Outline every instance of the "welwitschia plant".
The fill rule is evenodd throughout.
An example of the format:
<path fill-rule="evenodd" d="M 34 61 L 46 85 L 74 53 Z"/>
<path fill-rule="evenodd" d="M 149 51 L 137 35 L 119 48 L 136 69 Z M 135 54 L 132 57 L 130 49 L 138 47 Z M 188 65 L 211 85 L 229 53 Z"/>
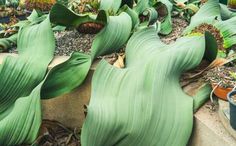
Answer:
<path fill-rule="evenodd" d="M 171 18 L 172 4 L 169 0 L 157 0 L 159 1 L 151 0 L 138 0 L 137 3 L 137 4 L 134 8 L 134 10 L 139 14 L 137 15 L 141 15 L 145 10 L 149 8 L 153 8 L 157 10 L 158 12 L 158 9 L 161 9 L 162 12 L 160 13 L 167 13 L 165 14 L 164 14 L 164 18 L 161 22 L 161 29 L 159 33 L 165 35 L 171 33 L 172 29 L 172 22 Z"/>
<path fill-rule="evenodd" d="M 55 43 L 50 21 L 44 18 L 40 19 L 33 19 L 37 17 L 31 16 L 33 17 L 28 18 L 34 21 L 26 25 L 21 28 L 17 38 L 17 45 L 19 53 L 19 58 L 11 57 L 7 57 L 0 69 L 0 102 L 1 106 L 0 111 L 0 145 L 18 145 L 24 143 L 31 143 L 36 139 L 41 122 L 41 116 L 40 99 L 44 98 L 45 99 L 57 96 L 69 92 L 76 87 L 81 84 L 86 76 L 91 64 L 91 61 L 98 56 L 115 51 L 121 47 L 127 40 L 129 38 L 132 26 L 132 21 L 130 17 L 127 13 L 122 13 L 118 16 L 111 16 L 108 20 L 105 16 L 105 26 L 96 37 L 92 46 L 92 55 L 87 55 L 79 53 L 74 53 L 68 61 L 53 68 L 45 78 L 47 67 L 53 57 Z M 68 80 L 65 76 L 69 76 L 72 80 Z M 42 21 L 45 20 L 41 24 L 36 24 Z"/>
<path fill-rule="evenodd" d="M 214 35 L 214 36 L 217 41 L 219 50 L 224 51 L 232 46 L 236 44 L 235 40 L 236 38 L 236 29 L 235 31 L 236 23 L 236 18 L 235 16 L 234 18 L 232 13 L 228 13 L 226 17 L 226 13 L 222 14 L 222 10 L 217 0 L 208 0 L 192 18 L 191 21 L 190 25 L 185 30 L 184 34 L 199 33 L 204 33 L 207 31 Z M 226 20 L 222 20 L 221 16 L 224 16 L 224 18 L 230 18 Z"/>
<path fill-rule="evenodd" d="M 87 146 L 95 146 L 114 145 L 121 146 L 125 145 L 134 146 L 152 145 L 161 146 L 165 145 L 172 146 L 185 146 L 191 134 L 193 122 L 193 104 L 195 99 L 185 94 L 182 90 L 179 83 L 179 78 L 182 72 L 196 67 L 201 61 L 204 55 L 205 49 L 205 37 L 202 35 L 188 36 L 178 39 L 176 43 L 170 45 L 166 45 L 161 42 L 156 33 L 155 27 L 150 27 L 139 30 L 131 37 L 127 45 L 126 52 L 126 67 L 123 69 L 119 69 L 112 66 L 104 60 L 98 66 L 92 82 L 92 95 L 88 109 L 87 117 L 82 129 L 82 145 Z M 194 105 L 198 105 L 198 99 Z"/>
<path fill-rule="evenodd" d="M 26 26 L 22 28 L 18 35 L 17 45 L 18 47 L 19 57 L 11 57 L 9 56 L 5 58 L 4 63 L 0 67 L 0 145 L 8 146 L 9 145 L 18 145 L 24 143 L 32 143 L 36 139 L 41 122 L 41 110 L 40 106 L 41 90 L 41 83 L 46 73 L 48 64 L 52 61 L 55 45 L 54 37 L 49 19 L 47 19 L 39 24 Z"/>
<path fill-rule="evenodd" d="M 90 55 L 86 55 L 79 53 L 74 53 L 68 61 L 56 67 L 49 74 L 44 84 L 42 91 L 43 98 L 46 99 L 51 98 L 70 91 L 80 85 L 86 77 L 93 60 L 97 58 L 98 56 L 107 54 L 118 51 L 127 41 L 130 36 L 131 31 L 132 27 L 132 21 L 130 17 L 127 13 L 123 12 L 118 16 L 107 16 L 106 12 L 102 10 L 100 12 L 94 19 L 89 16 L 82 17 L 74 13 L 63 6 L 57 3 L 52 9 L 50 16 L 52 22 L 60 24 L 60 25 L 76 27 L 84 23 L 92 21 L 96 23 L 98 22 L 104 25 L 103 29 L 96 35 L 95 39 L 92 44 L 91 53 Z M 73 78 L 73 82 L 63 77 L 70 74 L 70 78 Z M 58 78 L 62 78 L 62 80 L 55 80 Z M 61 14 L 61 11 L 66 12 Z M 65 88 L 61 87 L 67 87 Z"/>
<path fill-rule="evenodd" d="M 221 14 L 222 20 L 226 20 L 236 16 L 236 12 L 230 11 L 226 5 L 220 4 L 221 12 Z"/>
<path fill-rule="evenodd" d="M 5 52 L 9 50 L 11 48 L 17 44 L 18 35 L 18 31 L 23 27 L 25 27 L 25 26 L 39 23 L 46 19 L 47 16 L 46 15 L 42 15 L 38 14 L 34 9 L 29 17 L 27 17 L 27 20 L 21 21 L 16 24 L 12 26 L 11 27 L 12 31 L 13 29 L 14 31 L 15 32 L 9 35 L 5 35 L 7 34 L 7 31 L 0 31 L 0 52 Z"/>

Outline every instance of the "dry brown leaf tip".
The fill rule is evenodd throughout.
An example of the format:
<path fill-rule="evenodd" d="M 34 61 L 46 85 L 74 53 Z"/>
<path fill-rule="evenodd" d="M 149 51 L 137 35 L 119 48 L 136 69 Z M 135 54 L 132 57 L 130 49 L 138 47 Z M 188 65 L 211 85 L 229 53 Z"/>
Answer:
<path fill-rule="evenodd" d="M 118 55 L 118 58 L 113 65 L 114 66 L 118 68 L 124 68 L 125 66 L 124 62 L 125 56 L 125 54 L 121 55 Z"/>
<path fill-rule="evenodd" d="M 221 34 L 220 30 L 214 26 L 210 24 L 204 23 L 200 25 L 199 26 L 194 28 L 192 31 L 192 33 L 200 33 L 204 34 L 207 31 L 211 33 L 213 35 L 216 40 L 218 47 L 218 49 L 223 51 L 225 50 L 224 45 L 224 39 L 222 35 Z"/>
<path fill-rule="evenodd" d="M 227 63 L 229 61 L 227 59 L 223 58 L 218 58 L 216 59 L 211 63 L 209 67 L 212 68 L 221 66 Z"/>

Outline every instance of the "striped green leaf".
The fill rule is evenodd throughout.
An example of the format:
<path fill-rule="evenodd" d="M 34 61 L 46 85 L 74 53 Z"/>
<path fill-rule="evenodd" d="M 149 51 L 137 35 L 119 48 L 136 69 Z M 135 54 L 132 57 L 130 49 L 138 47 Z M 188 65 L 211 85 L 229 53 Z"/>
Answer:
<path fill-rule="evenodd" d="M 55 42 L 54 37 L 49 19 L 47 19 L 39 24 L 27 26 L 23 27 L 19 33 L 17 44 L 18 44 L 19 57 L 10 57 L 5 58 L 4 62 L 1 66 L 0 71 L 0 145 L 8 146 L 9 145 L 18 145 L 24 143 L 30 144 L 36 139 L 41 122 L 40 94 L 41 83 L 46 73 L 48 64 L 52 61 L 55 46 Z"/>
<path fill-rule="evenodd" d="M 208 2 L 202 6 L 198 12 L 192 17 L 190 25 L 185 29 L 184 34 L 188 34 L 192 32 L 192 30 L 198 27 L 202 24 L 209 24 L 216 28 L 216 29 L 220 32 L 219 37 L 222 37 L 224 42 L 223 43 L 223 48 L 226 49 L 231 47 L 236 44 L 235 38 L 236 32 L 235 28 L 236 26 L 236 17 L 230 16 L 224 16 L 227 14 L 223 14 L 222 16 L 222 8 L 218 2 L 219 1 L 213 0 L 208 0 Z M 224 20 L 221 19 L 221 16 L 225 17 L 224 18 Z M 228 17 L 228 19 L 225 18 Z"/>
<path fill-rule="evenodd" d="M 57 66 L 51 70 L 45 81 L 43 85 L 42 92 L 42 99 L 49 99 L 57 96 L 63 94 L 67 93 L 74 89 L 80 85 L 81 85 L 87 75 L 93 60 L 99 56 L 104 55 L 118 51 L 127 41 L 130 35 L 132 27 L 132 21 L 130 17 L 127 13 L 123 12 L 118 16 L 109 16 L 106 21 L 107 21 L 105 27 L 96 35 L 95 39 L 92 44 L 91 50 L 91 54 L 87 55 L 79 53 L 74 53 L 69 60 L 64 63 Z M 55 15 L 59 13 L 51 14 L 50 19 L 57 20 L 52 17 L 60 17 Z M 64 21 L 64 26 L 68 26 L 71 21 Z M 75 14 L 70 13 L 67 18 Z M 69 76 L 71 81 L 64 77 Z M 78 16 L 76 19 L 80 21 Z M 57 10 L 52 10 L 55 12 Z M 62 80 L 57 80 L 60 78 Z M 56 7 L 52 8 L 56 9 Z"/>
<path fill-rule="evenodd" d="M 120 7 L 122 3 L 122 0 L 102 0 L 100 1 L 100 5 L 99 9 L 111 12 L 114 14 L 116 14 Z"/>
<path fill-rule="evenodd" d="M 158 37 L 154 27 L 148 27 L 140 30 L 133 35 L 129 41 L 126 50 L 126 67 L 123 69 L 119 69 L 112 66 L 104 60 L 98 66 L 92 81 L 92 93 L 88 109 L 88 113 L 82 129 L 82 145 L 87 146 L 103 146 L 107 145 L 126 146 L 139 146 L 150 145 L 161 146 L 165 145 L 172 146 L 186 146 L 191 133 L 193 124 L 193 115 L 194 99 L 183 92 L 179 83 L 179 78 L 182 72 L 196 67 L 201 61 L 204 55 L 205 49 L 205 40 L 204 36 L 188 36 L 178 39 L 176 43 L 169 45 L 162 43 Z M 202 101 L 199 96 L 199 101 Z"/>

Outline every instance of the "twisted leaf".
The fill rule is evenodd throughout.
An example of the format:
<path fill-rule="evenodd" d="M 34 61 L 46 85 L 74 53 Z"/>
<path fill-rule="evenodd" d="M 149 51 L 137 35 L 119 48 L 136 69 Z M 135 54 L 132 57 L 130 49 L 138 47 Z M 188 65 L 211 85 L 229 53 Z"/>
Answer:
<path fill-rule="evenodd" d="M 108 145 L 125 146 L 123 145 L 136 146 L 152 145 L 161 146 L 165 145 L 172 146 L 182 146 L 186 145 L 191 134 L 193 122 L 193 103 L 194 99 L 183 92 L 179 83 L 179 78 L 182 72 L 196 67 L 201 61 L 204 55 L 205 49 L 205 40 L 204 36 L 189 36 L 178 39 L 176 43 L 169 45 L 163 44 L 157 36 L 154 26 L 140 30 L 133 35 L 127 44 L 126 53 L 126 67 L 122 70 L 109 65 L 104 59 L 98 66 L 92 81 L 92 95 L 88 109 L 88 113 L 82 129 L 82 145 L 87 146 L 101 146 Z"/>
<path fill-rule="evenodd" d="M 217 0 L 208 0 L 208 2 L 202 6 L 198 12 L 192 17 L 190 25 L 185 29 L 184 34 L 187 34 L 192 33 L 193 30 L 195 32 L 202 29 L 200 28 L 208 25 L 209 26 L 205 28 L 204 27 L 202 31 L 209 31 L 213 28 L 212 34 L 214 35 L 218 42 L 218 49 L 223 50 L 223 51 L 228 48 L 236 44 L 235 38 L 236 33 L 235 29 L 236 25 L 236 17 L 233 17 L 229 19 L 223 21 L 221 18 L 221 8 Z"/>
<path fill-rule="evenodd" d="M 64 63 L 57 66 L 51 70 L 45 81 L 43 85 L 42 92 L 42 99 L 49 99 L 57 96 L 63 94 L 67 93 L 79 86 L 84 80 L 89 70 L 93 60 L 99 56 L 104 55 L 118 51 L 127 41 L 130 35 L 132 27 L 132 21 L 130 17 L 127 13 L 123 12 L 118 16 L 112 16 L 108 17 L 106 25 L 96 36 L 92 44 L 91 51 L 91 55 L 86 55 L 79 53 L 74 53 L 69 60 Z M 55 17 L 60 18 L 54 15 L 59 13 L 51 14 L 50 19 L 57 20 L 53 18 Z M 68 26 L 71 21 L 63 21 L 64 25 Z M 71 80 L 69 80 L 64 76 L 69 76 Z M 74 14 L 70 13 L 67 18 Z M 77 17 L 79 22 L 80 17 Z M 53 8 L 56 9 L 56 7 Z"/>
<path fill-rule="evenodd" d="M 146 0 L 139 0 L 136 7 L 134 9 L 138 14 L 139 15 L 145 11 L 146 9 L 151 8 L 156 8 L 156 7 L 161 5 L 162 4 L 166 7 L 167 13 L 167 17 L 166 15 L 164 19 L 161 23 L 161 29 L 159 33 L 165 35 L 170 34 L 172 30 L 172 26 L 171 13 L 173 5 L 172 4 L 169 0 L 159 0 L 158 2 L 153 0 L 154 1 Z"/>
<path fill-rule="evenodd" d="M 99 9 L 112 12 L 112 13 L 116 14 L 116 13 L 119 9 L 121 5 L 122 1 L 123 0 L 102 0 L 100 1 L 100 5 Z"/>
<path fill-rule="evenodd" d="M 226 20 L 236 16 L 236 13 L 229 10 L 227 6 L 227 5 L 220 4 L 221 12 L 221 14 L 222 20 Z"/>
<path fill-rule="evenodd" d="M 106 24 L 107 20 L 107 15 L 105 11 L 101 10 L 97 16 L 96 16 L 92 14 L 86 14 L 80 15 L 82 14 L 77 14 L 72 11 L 63 5 L 58 3 L 56 3 L 52 8 L 50 12 L 50 21 L 53 23 L 64 26 L 71 27 L 78 27 L 82 24 L 88 22 L 94 22 L 104 24 Z"/>
<path fill-rule="evenodd" d="M 18 145 L 24 143 L 32 143 L 36 139 L 37 135 L 41 122 L 40 94 L 40 89 L 42 84 L 40 84 L 44 77 L 49 63 L 52 60 L 55 46 L 55 42 L 54 37 L 49 19 L 47 19 L 40 24 L 28 26 L 23 27 L 19 33 L 18 42 L 19 58 L 8 56 L 4 61 L 0 69 L 0 137 L 0 145 L 8 146 L 9 145 Z"/>

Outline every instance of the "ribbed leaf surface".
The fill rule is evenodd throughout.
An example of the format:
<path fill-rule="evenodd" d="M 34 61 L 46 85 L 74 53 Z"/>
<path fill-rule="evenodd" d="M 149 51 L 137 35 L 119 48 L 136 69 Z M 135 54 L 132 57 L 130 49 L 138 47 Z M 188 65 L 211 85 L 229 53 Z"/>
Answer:
<path fill-rule="evenodd" d="M 186 145 L 191 133 L 193 122 L 193 98 L 185 94 L 182 90 L 179 83 L 179 78 L 181 73 L 198 65 L 203 57 L 205 50 L 205 40 L 203 36 L 196 36 L 180 38 L 176 43 L 169 45 L 162 44 L 157 36 L 154 28 L 150 27 L 136 32 L 131 38 L 128 43 L 126 51 L 126 68 L 122 69 L 118 69 L 110 65 L 104 60 L 98 66 L 92 82 L 92 95 L 88 109 L 88 114 L 82 129 L 82 145 L 87 146 L 109 146 L 113 145 L 120 146 L 143 146 L 147 145 L 164 146 L 182 146 Z"/>
<path fill-rule="evenodd" d="M 163 22 L 162 21 L 160 33 L 166 35 L 170 34 L 172 30 L 172 20 L 171 16 L 172 8 L 173 5 L 172 4 L 169 0 L 158 0 L 165 5 L 167 9 L 167 15 Z"/>
<path fill-rule="evenodd" d="M 123 12 L 118 16 L 109 16 L 106 23 L 105 27 L 96 35 L 95 39 L 92 44 L 91 51 L 92 52 L 90 55 L 86 55 L 79 53 L 74 53 L 69 60 L 64 63 L 59 65 L 52 69 L 46 79 L 43 85 L 42 92 L 42 99 L 49 99 L 69 92 L 80 85 L 84 80 L 89 70 L 93 60 L 99 56 L 104 55 L 118 51 L 127 41 L 130 36 L 131 31 L 132 27 L 132 21 L 130 17 L 127 13 Z M 59 16 L 54 16 L 59 13 L 55 13 L 49 17 L 54 20 L 57 20 L 53 17 L 57 18 Z M 64 21 L 63 24 L 67 27 L 71 21 Z M 53 11 L 60 11 L 55 6 Z M 67 16 L 69 17 L 75 14 L 71 13 Z M 80 17 L 76 17 L 79 22 Z M 67 77 L 70 77 L 69 81 Z"/>
<path fill-rule="evenodd" d="M 50 12 L 50 21 L 53 23 L 60 25 L 73 27 L 77 27 L 84 23 L 88 22 L 92 22 L 105 23 L 107 22 L 107 15 L 105 11 L 101 10 L 97 16 L 96 16 L 92 14 L 77 14 L 70 10 L 62 4 L 56 3 L 52 8 Z"/>
<path fill-rule="evenodd" d="M 122 1 L 123 0 L 102 0 L 100 1 L 100 5 L 99 9 L 107 11 L 110 11 L 114 13 L 115 15 L 116 13 L 119 9 L 121 5 Z"/>
<path fill-rule="evenodd" d="M 219 30 L 220 34 L 221 35 L 217 37 L 223 37 L 223 41 L 224 41 L 223 47 L 227 49 L 228 48 L 236 44 L 235 38 L 236 32 L 236 17 L 233 17 L 234 13 L 225 12 L 224 7 L 219 4 L 218 0 L 208 0 L 208 2 L 202 6 L 196 14 L 191 18 L 191 22 L 189 26 L 185 29 L 184 34 L 192 33 L 191 32 L 191 31 L 202 24 L 209 24 L 213 26 Z M 221 18 L 221 14 L 223 16 L 224 20 L 224 22 Z"/>
<path fill-rule="evenodd" d="M 189 26 L 185 29 L 184 34 L 188 33 L 193 30 L 193 29 L 201 24 L 205 23 L 210 24 L 214 24 L 217 20 L 221 20 L 220 10 L 220 6 L 218 0 L 208 0 L 199 10 L 191 19 L 191 22 Z"/>
<path fill-rule="evenodd" d="M 172 29 L 172 20 L 171 16 L 172 6 L 173 6 L 171 2 L 168 0 L 161 0 L 157 1 L 151 0 L 139 0 L 136 7 L 134 7 L 134 9 L 138 14 L 139 15 L 143 13 L 146 9 L 156 7 L 156 5 L 160 5 L 160 3 L 164 5 L 166 7 L 167 13 L 167 17 L 166 15 L 164 19 L 161 23 L 161 29 L 159 33 L 165 35 L 169 35 L 167 34 L 171 33 Z"/>
<path fill-rule="evenodd" d="M 41 85 L 40 83 L 44 77 L 47 69 L 47 67 L 53 57 L 54 50 L 55 46 L 55 42 L 49 19 L 47 19 L 41 23 L 37 25 L 32 25 L 23 27 L 19 33 L 18 41 L 18 45 L 19 57 L 7 57 L 1 67 L 0 74 L 0 140 L 0 144 L 5 146 L 10 145 L 16 145 L 24 143 L 32 143 L 37 136 L 38 130 L 40 126 L 41 122 L 40 94 Z"/>

